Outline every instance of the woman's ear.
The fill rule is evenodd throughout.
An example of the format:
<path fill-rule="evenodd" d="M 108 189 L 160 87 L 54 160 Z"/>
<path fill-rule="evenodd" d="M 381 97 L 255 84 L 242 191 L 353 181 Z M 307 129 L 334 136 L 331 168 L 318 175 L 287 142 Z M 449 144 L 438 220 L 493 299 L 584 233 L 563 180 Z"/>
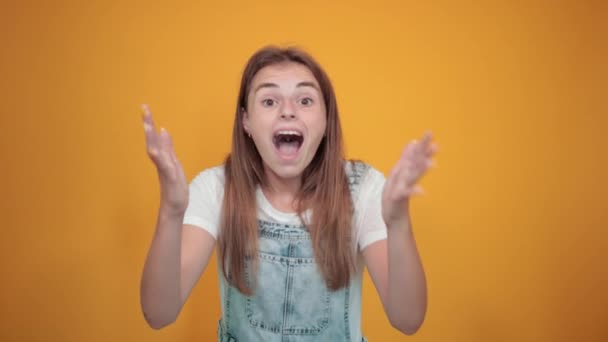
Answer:
<path fill-rule="evenodd" d="M 243 108 L 239 109 L 241 110 L 242 124 L 246 134 L 249 136 L 251 136 L 251 134 L 249 130 L 249 125 L 248 121 L 249 119 L 247 111 Z"/>

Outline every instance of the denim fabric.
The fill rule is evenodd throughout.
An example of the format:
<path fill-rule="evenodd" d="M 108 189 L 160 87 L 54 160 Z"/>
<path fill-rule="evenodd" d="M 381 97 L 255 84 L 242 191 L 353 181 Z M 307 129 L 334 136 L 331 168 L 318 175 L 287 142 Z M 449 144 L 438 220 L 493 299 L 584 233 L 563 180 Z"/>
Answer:
<path fill-rule="evenodd" d="M 310 235 L 305 226 L 279 223 L 258 219 L 259 232 L 259 266 L 255 280 L 247 261 L 245 268 L 246 283 L 254 289 L 254 294 L 249 297 L 242 294 L 235 288 L 230 286 L 220 273 L 220 288 L 222 304 L 222 318 L 218 324 L 218 342 L 309 342 L 316 341 L 339 342 L 366 341 L 360 330 L 362 263 L 359 256 L 359 267 L 348 286 L 337 291 L 330 291 L 326 286 L 324 280 L 315 263 Z M 358 180 L 366 168 L 353 168 L 356 172 L 349 172 L 351 193 L 355 193 Z"/>

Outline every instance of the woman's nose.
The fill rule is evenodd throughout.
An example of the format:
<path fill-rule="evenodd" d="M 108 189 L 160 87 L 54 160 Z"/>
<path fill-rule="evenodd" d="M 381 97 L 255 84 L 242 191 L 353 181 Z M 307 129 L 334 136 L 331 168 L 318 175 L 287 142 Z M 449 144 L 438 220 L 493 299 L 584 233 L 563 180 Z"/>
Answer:
<path fill-rule="evenodd" d="M 284 103 L 281 109 L 281 118 L 284 119 L 293 119 L 296 117 L 295 110 L 294 106 L 291 103 L 287 102 L 288 103 Z"/>

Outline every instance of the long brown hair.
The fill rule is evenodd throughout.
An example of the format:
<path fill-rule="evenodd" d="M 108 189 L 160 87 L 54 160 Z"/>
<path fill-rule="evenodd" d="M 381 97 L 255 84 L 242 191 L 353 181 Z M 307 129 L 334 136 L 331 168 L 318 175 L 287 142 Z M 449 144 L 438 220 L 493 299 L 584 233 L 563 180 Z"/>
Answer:
<path fill-rule="evenodd" d="M 254 291 L 245 283 L 244 270 L 246 260 L 253 262 L 253 271 L 257 269 L 258 238 L 257 209 L 255 193 L 257 185 L 266 186 L 266 181 L 262 159 L 254 144 L 246 135 L 242 122 L 252 81 L 256 73 L 266 66 L 288 62 L 294 62 L 306 66 L 312 73 L 319 84 L 325 102 L 327 122 L 326 132 L 311 163 L 304 170 L 302 176 L 302 185 L 296 197 L 300 218 L 304 209 L 312 209 L 311 220 L 307 227 L 311 235 L 314 254 L 317 265 L 325 280 L 327 287 L 335 291 L 347 285 L 355 268 L 354 252 L 352 245 L 351 226 L 353 207 L 344 166 L 343 140 L 334 90 L 327 75 L 316 61 L 308 54 L 296 48 L 282 48 L 269 46 L 259 50 L 249 59 L 242 76 L 233 129 L 231 152 L 225 162 L 225 189 L 221 222 L 221 229 L 218 239 L 218 255 L 223 273 L 228 282 L 244 294 L 251 295 Z"/>

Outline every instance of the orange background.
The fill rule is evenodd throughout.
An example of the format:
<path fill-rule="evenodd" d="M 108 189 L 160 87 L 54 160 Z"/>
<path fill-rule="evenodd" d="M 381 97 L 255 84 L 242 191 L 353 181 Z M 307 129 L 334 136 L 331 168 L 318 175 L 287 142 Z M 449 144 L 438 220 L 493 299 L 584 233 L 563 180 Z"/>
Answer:
<path fill-rule="evenodd" d="M 437 1 L 309 2 L 97 1 L 39 1 L 3 2 L 0 11 L 0 54 L 2 214 L 0 305 L 0 341 L 214 341 L 220 310 L 214 258 L 175 324 L 158 332 L 146 326 L 139 307 L 139 279 L 154 226 L 159 194 L 155 171 L 145 153 L 139 103 L 149 102 L 157 121 L 171 132 L 189 180 L 203 168 L 220 163 L 227 152 L 240 73 L 249 55 L 268 43 L 295 44 L 310 51 L 328 71 L 337 91 L 349 157 L 362 158 L 387 173 L 406 142 L 431 128 L 441 149 L 436 167 L 422 183 L 428 194 L 413 201 L 415 231 L 428 278 L 429 306 L 426 323 L 413 338 L 400 335 L 390 327 L 368 277 L 365 281 L 363 329 L 371 341 L 608 341 L 608 231 L 606 130 L 608 126 L 607 85 L 608 9 L 603 1 Z"/>

